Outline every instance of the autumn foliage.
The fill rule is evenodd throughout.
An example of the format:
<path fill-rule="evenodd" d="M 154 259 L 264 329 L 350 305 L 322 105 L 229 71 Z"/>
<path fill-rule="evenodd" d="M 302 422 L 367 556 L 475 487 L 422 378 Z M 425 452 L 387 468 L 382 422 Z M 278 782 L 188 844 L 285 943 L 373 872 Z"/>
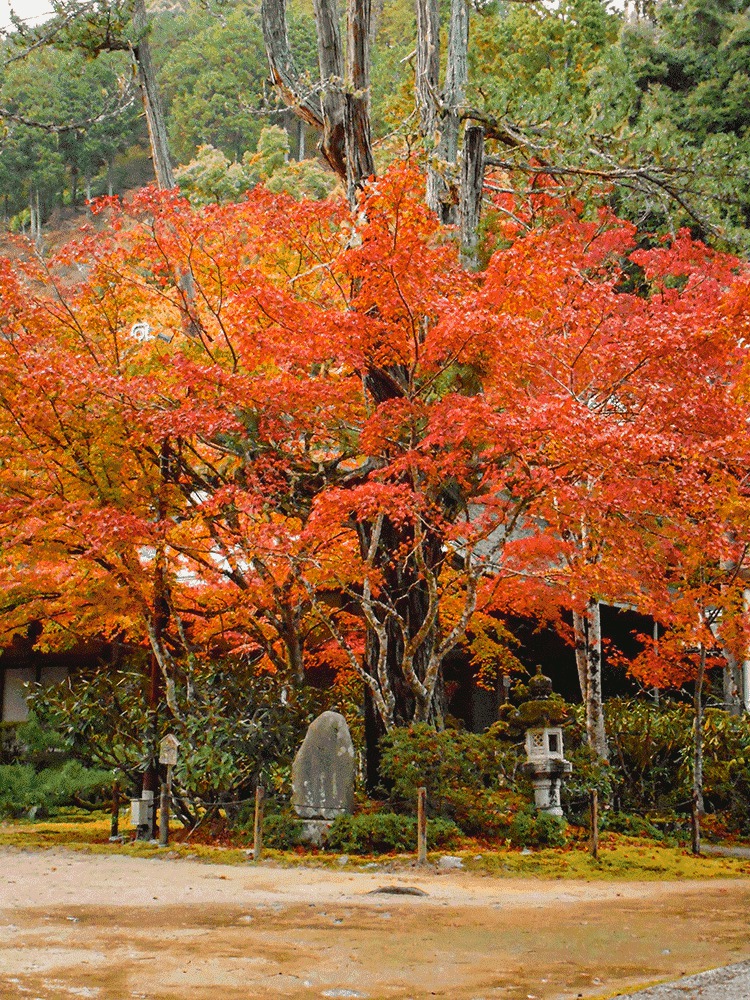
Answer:
<path fill-rule="evenodd" d="M 301 203 L 257 189 L 241 204 L 195 210 L 176 194 L 143 190 L 127 207 L 106 199 L 107 235 L 86 235 L 44 264 L 0 265 L 0 581 L 3 643 L 39 620 L 41 648 L 65 647 L 77 635 L 107 636 L 150 645 L 172 695 L 192 657 L 240 656 L 299 680 L 318 663 L 359 674 L 384 729 L 414 720 L 442 724 L 442 661 L 459 646 L 485 660 L 500 656 L 491 631 L 503 612 L 566 607 L 585 622 L 592 601 L 622 602 L 657 616 L 673 639 L 643 656 L 641 674 L 664 685 L 681 680 L 695 643 L 710 641 L 700 616 L 721 605 L 709 635 L 737 653 L 746 643 L 741 597 L 747 548 L 747 399 L 748 271 L 739 261 L 713 252 L 684 234 L 645 250 L 633 228 L 604 213 L 592 220 L 562 209 L 546 212 L 546 224 L 508 233 L 480 276 L 462 271 L 453 238 L 423 205 L 419 175 L 401 166 L 371 185 L 354 215 L 341 202 Z M 578 666 L 584 694 L 597 669 L 584 657 Z"/>

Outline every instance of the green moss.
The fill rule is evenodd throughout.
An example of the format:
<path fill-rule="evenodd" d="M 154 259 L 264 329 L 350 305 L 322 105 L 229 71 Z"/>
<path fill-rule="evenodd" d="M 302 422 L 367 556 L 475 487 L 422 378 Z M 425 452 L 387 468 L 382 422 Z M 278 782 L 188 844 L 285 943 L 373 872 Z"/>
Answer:
<path fill-rule="evenodd" d="M 645 839 L 609 833 L 602 836 L 598 862 L 591 858 L 583 842 L 563 848 L 547 848 L 525 853 L 511 848 L 494 849 L 464 838 L 452 852 L 463 859 L 465 870 L 497 877 L 531 877 L 544 879 L 629 880 L 669 880 L 750 877 L 750 862 L 743 859 L 716 857 L 695 857 L 686 850 Z M 147 842 L 109 843 L 110 816 L 106 813 L 82 814 L 70 809 L 66 814 L 47 821 L 28 821 L 0 824 L 0 845 L 32 850 L 59 847 L 93 853 L 152 858 L 184 858 L 211 863 L 236 865 L 248 863 L 248 852 L 241 848 L 174 842 L 164 849 Z M 291 866 L 299 865 L 340 869 L 338 858 L 330 853 L 298 848 L 292 850 L 264 850 L 263 863 Z M 355 869 L 376 862 L 387 862 L 390 867 L 413 866 L 414 854 L 396 855 L 365 855 L 348 859 L 348 868 Z M 440 852 L 430 852 L 427 860 L 436 864 Z"/>

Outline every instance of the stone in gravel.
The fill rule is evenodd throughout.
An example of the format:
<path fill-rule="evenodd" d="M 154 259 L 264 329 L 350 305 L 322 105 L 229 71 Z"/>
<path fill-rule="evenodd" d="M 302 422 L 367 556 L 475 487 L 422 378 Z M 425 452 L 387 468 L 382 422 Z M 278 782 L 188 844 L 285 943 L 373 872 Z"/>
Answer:
<path fill-rule="evenodd" d="M 370 891 L 368 894 L 382 894 L 419 896 L 423 897 L 429 894 L 424 891 L 416 887 L 392 885 L 378 888 Z"/>
<path fill-rule="evenodd" d="M 440 858 L 438 862 L 438 867 L 443 870 L 460 869 L 464 868 L 462 859 L 455 856 L 445 855 Z"/>
<path fill-rule="evenodd" d="M 294 760 L 292 772 L 292 804 L 298 815 L 304 819 L 332 820 L 340 815 L 352 812 L 354 803 L 355 751 L 345 718 L 339 713 L 326 711 L 312 722 Z"/>

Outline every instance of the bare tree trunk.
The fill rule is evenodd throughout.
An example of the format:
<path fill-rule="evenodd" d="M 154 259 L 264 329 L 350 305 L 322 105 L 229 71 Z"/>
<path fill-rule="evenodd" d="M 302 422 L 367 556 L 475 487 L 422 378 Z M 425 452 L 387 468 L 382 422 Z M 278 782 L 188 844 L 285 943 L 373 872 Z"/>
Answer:
<path fill-rule="evenodd" d="M 457 222 L 457 204 L 453 194 L 450 174 L 454 173 L 458 159 L 458 146 L 460 126 L 460 107 L 464 100 L 468 76 L 469 13 L 467 0 L 452 0 L 451 7 L 446 73 L 442 104 L 439 142 L 437 156 L 444 173 L 445 188 L 441 209 L 441 220 L 448 225 Z"/>
<path fill-rule="evenodd" d="M 604 721 L 602 689 L 600 608 L 598 600 L 591 598 L 587 601 L 585 615 L 574 613 L 574 627 L 576 651 L 576 660 L 585 707 L 587 739 L 593 751 L 603 760 L 608 760 L 608 746 Z"/>
<path fill-rule="evenodd" d="M 469 13 L 467 0 L 451 0 L 445 85 L 442 94 L 439 87 L 440 55 L 439 26 L 439 6 L 436 0 L 416 0 L 417 32 L 416 94 L 422 132 L 428 157 L 427 204 L 445 224 L 454 224 L 457 220 L 457 179 L 456 170 L 460 124 L 460 106 L 464 99 L 468 75 L 468 53 Z"/>
<path fill-rule="evenodd" d="M 695 684 L 694 697 L 693 765 L 693 799 L 699 817 L 704 813 L 703 782 L 703 731 L 704 723 L 703 700 L 703 689 L 705 677 L 706 661 L 706 653 L 705 646 L 701 643 L 699 665 Z"/>
<path fill-rule="evenodd" d="M 588 674 L 586 649 L 587 637 L 587 632 L 585 616 L 573 611 L 573 618 L 575 653 L 576 665 L 583 704 L 586 704 L 588 692 Z"/>
<path fill-rule="evenodd" d="M 261 12 L 263 36 L 272 77 L 285 102 L 301 120 L 320 130 L 323 130 L 323 114 L 320 100 L 317 94 L 305 94 L 289 46 L 286 19 L 285 0 L 262 0 Z"/>
<path fill-rule="evenodd" d="M 725 710 L 731 714 L 736 716 L 741 713 L 742 703 L 742 666 L 731 651 L 723 649 L 723 655 L 727 662 L 723 670 L 723 699 Z"/>
<path fill-rule="evenodd" d="M 369 82 L 371 7 L 371 0 L 349 0 L 347 15 L 347 71 L 345 105 L 347 182 L 348 199 L 353 208 L 356 203 L 357 192 L 368 178 L 375 174 L 371 143 L 369 104 Z"/>
<path fill-rule="evenodd" d="M 465 133 L 462 170 L 460 214 L 461 242 L 461 257 L 463 266 L 468 270 L 477 270 L 479 266 L 477 251 L 478 245 L 478 226 L 480 217 L 484 175 L 484 128 L 477 126 L 467 126 Z"/>
<path fill-rule="evenodd" d="M 347 180 L 345 112 L 346 106 L 344 91 L 344 64 L 337 6 L 335 0 L 314 0 L 314 8 L 317 31 L 318 57 L 322 90 L 321 99 L 323 115 L 323 128 L 322 151 L 329 164 L 342 179 Z"/>
<path fill-rule="evenodd" d="M 427 192 L 426 199 L 429 207 L 439 215 L 447 188 L 434 164 L 434 153 L 438 144 L 438 100 L 440 63 L 439 8 L 437 0 L 416 0 L 417 39 L 415 92 L 420 121 L 420 129 L 425 141 L 428 157 Z"/>
<path fill-rule="evenodd" d="M 161 99 L 151 58 L 150 47 L 147 36 L 148 24 L 144 0 L 135 0 L 133 11 L 133 24 L 137 38 L 134 55 L 136 61 L 146 116 L 153 163 L 157 184 L 160 190 L 169 190 L 176 186 L 169 155 L 165 122 Z"/>
<path fill-rule="evenodd" d="M 336 174 L 347 182 L 344 67 L 338 17 L 335 0 L 315 0 L 314 5 L 321 86 L 320 96 L 305 92 L 289 46 L 286 18 L 286 0 L 262 0 L 261 8 L 263 34 L 272 77 L 286 104 L 297 116 L 323 133 L 321 145 L 322 154 Z"/>
<path fill-rule="evenodd" d="M 29 195 L 29 235 L 32 240 L 36 240 L 36 221 L 35 212 L 34 191 L 32 190 Z"/>

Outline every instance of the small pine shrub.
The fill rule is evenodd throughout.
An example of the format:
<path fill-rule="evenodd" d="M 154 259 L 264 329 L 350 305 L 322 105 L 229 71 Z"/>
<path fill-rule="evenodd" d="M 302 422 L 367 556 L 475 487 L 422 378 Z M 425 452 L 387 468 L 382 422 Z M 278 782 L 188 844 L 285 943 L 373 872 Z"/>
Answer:
<path fill-rule="evenodd" d="M 87 768 L 75 760 L 69 760 L 57 766 L 37 770 L 33 765 L 18 763 L 0 766 L 0 816 L 16 818 L 24 816 L 41 816 L 62 805 L 81 804 L 88 806 L 102 805 L 108 798 L 112 782 L 112 772 Z"/>

